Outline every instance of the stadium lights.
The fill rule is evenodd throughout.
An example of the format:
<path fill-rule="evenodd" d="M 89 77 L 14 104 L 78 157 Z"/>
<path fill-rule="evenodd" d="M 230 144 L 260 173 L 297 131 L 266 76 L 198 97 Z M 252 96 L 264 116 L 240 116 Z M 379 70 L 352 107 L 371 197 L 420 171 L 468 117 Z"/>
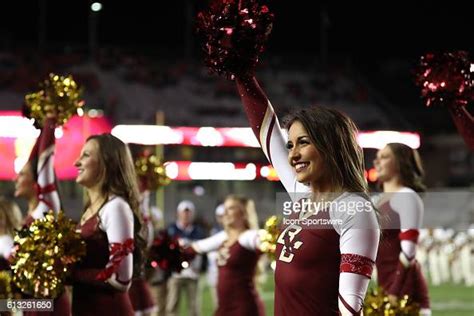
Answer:
<path fill-rule="evenodd" d="M 117 125 L 112 130 L 112 134 L 126 143 L 131 143 L 147 145 L 164 145 L 168 144 L 200 146 L 225 147 L 252 147 L 256 148 L 260 147 L 258 142 L 250 128 L 225 128 L 203 127 L 174 127 L 150 125 Z M 382 149 L 387 143 L 396 142 L 405 144 L 412 148 L 417 149 L 420 147 L 420 137 L 418 133 L 410 132 L 386 131 L 369 131 L 365 132 L 359 132 L 357 139 L 359 144 L 363 148 L 369 148 Z"/>
<path fill-rule="evenodd" d="M 95 2 L 93 3 L 92 3 L 90 7 L 93 12 L 97 12 L 101 11 L 103 6 L 102 5 L 100 2 Z"/>

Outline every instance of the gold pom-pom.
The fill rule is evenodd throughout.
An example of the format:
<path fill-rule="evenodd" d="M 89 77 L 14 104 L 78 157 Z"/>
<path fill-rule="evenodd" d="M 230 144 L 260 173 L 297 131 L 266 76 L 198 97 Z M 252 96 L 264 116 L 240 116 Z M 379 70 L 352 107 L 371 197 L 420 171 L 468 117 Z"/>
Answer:
<path fill-rule="evenodd" d="M 0 299 L 3 299 L 12 298 L 12 293 L 11 284 L 12 280 L 11 279 L 11 275 L 9 271 L 0 271 Z"/>
<path fill-rule="evenodd" d="M 141 182 L 146 189 L 151 190 L 156 190 L 161 187 L 168 185 L 172 180 L 167 176 L 165 167 L 162 162 L 157 156 L 153 155 L 145 155 L 136 159 L 135 164 L 137 176 L 139 177 Z"/>
<path fill-rule="evenodd" d="M 365 299 L 364 306 L 364 315 L 373 316 L 419 316 L 420 308 L 418 304 L 412 301 L 412 300 L 407 294 L 401 298 L 399 298 L 395 304 L 391 304 L 388 296 L 379 286 L 378 288 L 374 288 L 369 291 Z"/>
<path fill-rule="evenodd" d="M 266 220 L 264 228 L 259 231 L 260 239 L 260 251 L 267 254 L 272 261 L 275 260 L 276 245 L 277 243 L 278 237 L 281 231 L 280 226 L 280 218 L 274 215 L 270 217 Z"/>
<path fill-rule="evenodd" d="M 70 272 L 69 268 L 71 264 L 78 262 L 82 256 L 86 254 L 86 246 L 80 235 L 76 230 L 76 224 L 71 220 L 65 217 L 61 211 L 55 219 L 52 210 L 44 218 L 36 220 L 28 227 L 19 231 L 15 237 L 16 252 L 13 257 L 12 269 L 14 274 L 13 280 L 17 287 L 25 293 L 32 295 L 36 298 L 55 298 L 64 291 L 64 283 Z"/>
<path fill-rule="evenodd" d="M 48 79 L 39 85 L 41 89 L 37 92 L 26 95 L 25 100 L 27 108 L 27 116 L 34 119 L 39 126 L 41 124 L 48 113 L 53 112 L 57 113 L 56 121 L 57 125 L 63 125 L 76 113 L 78 108 L 82 107 L 85 104 L 81 98 L 82 90 L 73 79 L 71 75 L 65 76 L 61 76 L 51 73 Z"/>

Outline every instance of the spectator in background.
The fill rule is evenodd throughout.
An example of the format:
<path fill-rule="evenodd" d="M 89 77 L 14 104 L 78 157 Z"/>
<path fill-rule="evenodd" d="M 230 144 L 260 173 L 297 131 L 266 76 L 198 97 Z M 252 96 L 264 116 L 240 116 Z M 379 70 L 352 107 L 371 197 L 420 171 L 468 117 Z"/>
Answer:
<path fill-rule="evenodd" d="M 190 262 L 189 267 L 184 269 L 179 273 L 174 273 L 168 281 L 168 285 L 167 302 L 166 307 L 167 315 L 172 316 L 178 315 L 179 303 L 182 289 L 186 292 L 189 310 L 187 315 L 194 316 L 200 315 L 200 296 L 198 290 L 198 284 L 202 261 L 202 256 L 197 256 Z M 196 210 L 194 205 L 191 201 L 185 200 L 178 204 L 177 211 L 177 221 L 168 227 L 168 234 L 179 238 L 180 242 L 184 245 L 188 245 L 193 241 L 205 238 L 205 236 L 201 228 L 194 224 L 194 219 Z"/>

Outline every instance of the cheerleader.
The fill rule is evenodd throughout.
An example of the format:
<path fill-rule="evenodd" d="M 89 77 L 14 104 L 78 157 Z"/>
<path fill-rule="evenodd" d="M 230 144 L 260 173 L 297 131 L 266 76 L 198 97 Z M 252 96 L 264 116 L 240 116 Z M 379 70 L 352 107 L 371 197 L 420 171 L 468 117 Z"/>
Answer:
<path fill-rule="evenodd" d="M 299 199 L 295 193 L 300 193 L 311 196 L 311 200 L 317 203 L 330 193 L 336 196 L 329 197 L 330 201 L 341 206 L 346 211 L 336 211 L 331 208 L 322 212 L 299 212 L 298 224 L 288 225 L 278 238 L 276 269 L 275 274 L 275 315 L 361 315 L 364 299 L 373 268 L 379 240 L 379 230 L 376 215 L 367 195 L 367 184 L 364 177 L 363 154 L 356 140 L 356 126 L 347 116 L 335 110 L 321 107 L 302 109 L 291 114 L 287 124 L 288 138 L 284 135 L 272 106 L 256 80 L 256 78 L 237 78 L 237 87 L 250 124 L 259 142 L 264 153 L 277 172 L 285 189 L 291 195 L 294 203 Z M 321 229 L 317 227 L 302 227 L 301 220 L 322 220 L 330 224 Z M 355 210 L 356 205 L 361 205 L 364 211 Z"/>
<path fill-rule="evenodd" d="M 420 266 L 416 259 L 416 254 L 419 232 L 423 219 L 424 205 L 417 192 L 423 192 L 426 188 L 422 182 L 423 172 L 420 158 L 417 151 L 403 144 L 397 143 L 391 143 L 379 151 L 374 162 L 378 177 L 378 181 L 382 184 L 385 194 L 378 204 L 382 217 L 383 235 L 376 262 L 379 283 L 393 301 L 398 297 L 408 295 L 421 306 L 420 315 L 431 315 L 427 285 Z"/>
<path fill-rule="evenodd" d="M 144 274 L 133 280 L 129 293 L 130 299 L 135 312 L 135 316 L 150 316 L 158 309 L 154 301 L 150 286 Z M 145 188 L 142 182 L 139 181 L 140 189 L 141 193 L 140 208 L 141 213 L 144 225 L 147 231 L 147 249 L 149 249 L 153 243 L 154 231 L 149 204 L 150 204 L 150 191 Z"/>
<path fill-rule="evenodd" d="M 52 115 L 43 121 L 43 126 L 40 134 L 33 148 L 28 161 L 20 171 L 15 181 L 15 197 L 24 198 L 28 201 L 28 209 L 24 224 L 28 226 L 35 220 L 45 217 L 43 215 L 52 209 L 57 214 L 61 208 L 61 204 L 56 184 L 56 180 L 54 170 L 54 162 L 55 140 L 54 132 L 56 125 L 56 118 Z"/>
<path fill-rule="evenodd" d="M 127 291 L 130 287 L 133 275 L 140 275 L 142 257 L 145 246 L 145 241 L 141 234 L 141 217 L 139 207 L 139 194 L 136 182 L 136 176 L 131 156 L 128 147 L 117 138 L 109 134 L 90 136 L 82 148 L 80 156 L 75 163 L 78 170 L 76 181 L 86 189 L 88 200 L 78 228 L 86 244 L 86 254 L 73 271 L 73 303 L 72 308 L 74 316 L 89 315 L 98 315 L 131 316 L 135 314 Z"/>
<path fill-rule="evenodd" d="M 229 195 L 224 202 L 225 213 L 223 219 L 224 230 L 208 238 L 194 242 L 191 246 L 195 253 L 202 254 L 217 251 L 218 278 L 217 283 L 217 298 L 218 306 L 214 316 L 265 315 L 264 306 L 255 287 L 255 276 L 260 255 L 259 247 L 258 222 L 253 201 L 241 196 Z"/>
<path fill-rule="evenodd" d="M 42 123 L 42 129 L 40 134 L 36 141 L 28 161 L 19 173 L 15 181 L 15 197 L 25 198 L 28 203 L 28 210 L 23 225 L 28 227 L 34 220 L 43 218 L 46 213 L 51 210 L 57 214 L 61 208 L 61 202 L 57 188 L 54 167 L 55 138 L 54 133 L 56 125 L 56 114 L 50 112 Z M 24 312 L 24 316 L 47 315 L 67 316 L 71 314 L 69 297 L 66 290 L 54 300 L 53 312 Z"/>

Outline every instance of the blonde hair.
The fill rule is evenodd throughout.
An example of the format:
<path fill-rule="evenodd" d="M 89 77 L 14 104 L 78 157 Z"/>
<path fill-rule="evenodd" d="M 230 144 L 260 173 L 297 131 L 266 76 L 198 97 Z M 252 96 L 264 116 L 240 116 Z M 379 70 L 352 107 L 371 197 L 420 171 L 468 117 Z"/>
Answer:
<path fill-rule="evenodd" d="M 238 202 L 243 206 L 244 216 L 246 219 L 246 228 L 249 229 L 255 230 L 259 228 L 258 222 L 258 218 L 255 204 L 253 200 L 243 196 L 231 194 L 227 196 L 225 200 L 233 200 Z"/>
<path fill-rule="evenodd" d="M 5 197 L 0 197 L 0 219 L 3 219 L 5 223 L 5 229 L 8 234 L 12 236 L 15 234 L 15 230 L 21 229 L 22 219 L 22 214 L 17 204 L 4 198 Z"/>

